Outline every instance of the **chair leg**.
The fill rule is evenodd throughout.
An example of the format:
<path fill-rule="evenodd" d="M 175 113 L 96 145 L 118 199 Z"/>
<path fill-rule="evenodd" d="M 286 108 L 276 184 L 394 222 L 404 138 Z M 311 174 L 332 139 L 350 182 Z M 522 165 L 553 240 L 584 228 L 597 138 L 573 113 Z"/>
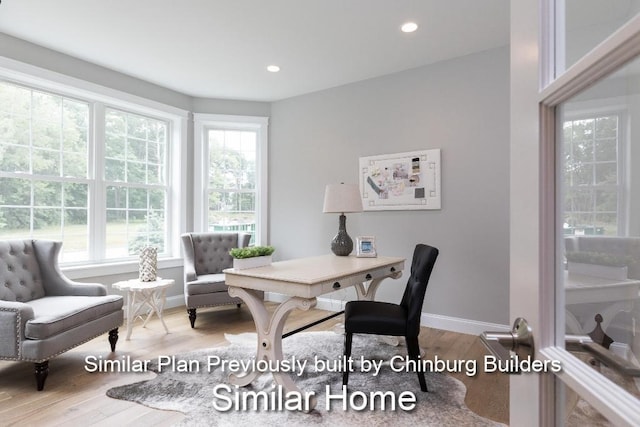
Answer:
<path fill-rule="evenodd" d="M 191 326 L 191 328 L 194 328 L 195 326 L 196 314 L 196 309 L 187 309 L 188 314 Z"/>
<path fill-rule="evenodd" d="M 405 337 L 407 346 L 408 353 L 411 360 L 414 360 L 419 363 L 420 359 L 420 349 L 417 335 L 416 337 Z M 428 392 L 427 386 L 424 373 L 421 369 L 417 369 L 417 374 L 419 379 L 421 391 Z"/>
<path fill-rule="evenodd" d="M 116 346 L 116 344 L 118 340 L 119 335 L 118 334 L 118 328 L 112 329 L 114 330 L 109 331 L 109 336 L 108 338 L 112 352 L 115 352 Z"/>
<path fill-rule="evenodd" d="M 35 363 L 35 374 L 37 386 L 37 391 L 42 391 L 44 387 L 44 384 L 49 372 L 49 367 L 48 369 L 49 360 L 39 363 Z"/>
<path fill-rule="evenodd" d="M 345 368 L 343 372 L 343 386 L 348 386 L 349 369 L 348 371 L 346 360 L 348 360 L 351 355 L 352 347 L 352 333 L 345 332 L 344 352 L 345 360 Z"/>

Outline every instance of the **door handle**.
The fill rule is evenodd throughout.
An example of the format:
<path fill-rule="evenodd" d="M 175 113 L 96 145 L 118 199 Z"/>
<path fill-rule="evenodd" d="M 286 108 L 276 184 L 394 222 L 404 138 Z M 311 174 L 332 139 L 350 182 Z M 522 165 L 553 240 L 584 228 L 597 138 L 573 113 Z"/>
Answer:
<path fill-rule="evenodd" d="M 524 350 L 527 355 L 534 356 L 534 347 L 532 329 L 524 318 L 517 318 L 514 323 L 511 331 L 507 332 L 495 332 L 485 331 L 480 336 L 481 341 L 485 346 L 494 356 L 500 360 L 509 360 L 512 356 L 510 351 Z"/>
<path fill-rule="evenodd" d="M 566 335 L 566 351 L 585 351 L 591 355 L 597 360 L 620 373 L 622 375 L 632 377 L 640 377 L 640 367 L 632 364 L 625 359 L 617 355 L 608 349 L 592 341 L 591 337 L 584 335 Z"/>

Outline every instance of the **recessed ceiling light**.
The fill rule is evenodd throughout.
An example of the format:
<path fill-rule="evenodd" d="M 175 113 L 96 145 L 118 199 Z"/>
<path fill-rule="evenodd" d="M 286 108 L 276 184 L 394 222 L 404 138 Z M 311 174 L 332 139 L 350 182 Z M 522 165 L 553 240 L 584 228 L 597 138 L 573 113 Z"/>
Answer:
<path fill-rule="evenodd" d="M 416 23 L 412 22 L 407 22 L 401 26 L 401 30 L 406 33 L 410 33 L 416 31 L 418 27 L 418 26 Z"/>
<path fill-rule="evenodd" d="M 275 73 L 280 71 L 280 67 L 276 65 L 270 65 L 266 67 L 269 72 Z"/>

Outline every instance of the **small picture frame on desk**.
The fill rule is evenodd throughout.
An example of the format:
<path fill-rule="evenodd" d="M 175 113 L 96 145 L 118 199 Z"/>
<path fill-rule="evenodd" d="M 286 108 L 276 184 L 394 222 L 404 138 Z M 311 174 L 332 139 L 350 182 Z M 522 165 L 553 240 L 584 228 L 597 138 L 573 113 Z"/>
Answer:
<path fill-rule="evenodd" d="M 356 257 L 376 257 L 377 255 L 375 243 L 375 237 L 371 236 L 361 236 L 356 238 Z"/>

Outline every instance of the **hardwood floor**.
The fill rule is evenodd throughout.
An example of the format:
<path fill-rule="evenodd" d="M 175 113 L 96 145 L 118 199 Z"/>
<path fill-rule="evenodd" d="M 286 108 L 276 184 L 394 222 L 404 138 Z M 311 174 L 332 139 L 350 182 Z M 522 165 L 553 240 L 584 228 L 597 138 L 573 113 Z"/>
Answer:
<path fill-rule="evenodd" d="M 195 329 L 191 330 L 185 308 L 176 308 L 165 311 L 165 320 L 171 334 L 165 334 L 162 325 L 154 318 L 144 329 L 139 322 L 134 327 L 130 342 L 125 340 L 125 327 L 121 328 L 115 356 L 110 353 L 106 334 L 51 360 L 50 371 L 43 392 L 36 392 L 32 363 L 0 361 L 0 425 L 41 426 L 74 425 L 81 426 L 152 426 L 171 425 L 185 418 L 181 413 L 151 409 L 139 404 L 109 398 L 105 394 L 109 388 L 151 378 L 154 373 L 90 373 L 85 370 L 85 357 L 90 355 L 107 359 L 129 355 L 132 359 L 146 359 L 225 344 L 224 333 L 234 334 L 255 331 L 253 319 L 245 305 L 240 309 L 229 306 L 199 311 Z M 478 373 L 470 378 L 464 372 L 452 374 L 467 386 L 466 404 L 474 412 L 499 422 L 508 423 L 508 376 L 503 374 L 486 374 L 480 368 L 482 359 L 486 353 L 479 339 L 475 336 L 427 328 L 422 328 L 419 341 L 428 358 L 438 357 L 444 360 L 478 360 Z M 328 312 L 314 309 L 307 312 L 293 311 L 289 317 L 285 332 L 326 316 Z M 330 330 L 342 320 L 341 316 L 309 329 L 311 330 Z"/>

